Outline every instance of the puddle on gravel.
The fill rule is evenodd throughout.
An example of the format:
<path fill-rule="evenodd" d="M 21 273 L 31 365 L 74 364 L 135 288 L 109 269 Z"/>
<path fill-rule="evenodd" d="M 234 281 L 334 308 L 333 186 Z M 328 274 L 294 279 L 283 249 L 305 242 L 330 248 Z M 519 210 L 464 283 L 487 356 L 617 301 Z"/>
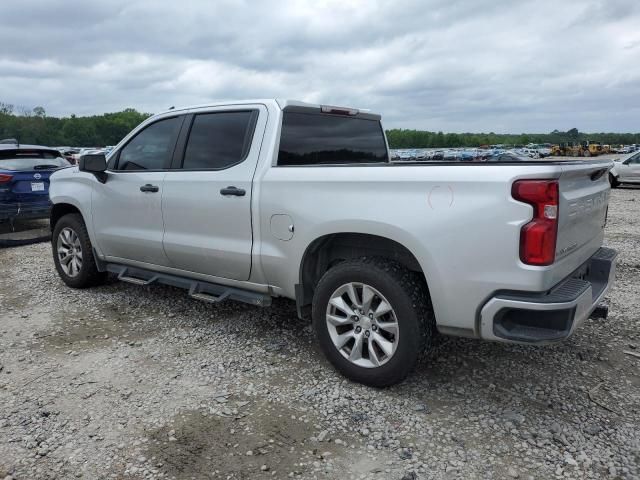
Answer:
<path fill-rule="evenodd" d="M 332 443 L 316 443 L 309 440 L 316 433 L 312 424 L 301 421 L 285 406 L 266 403 L 256 407 L 252 401 L 246 408 L 248 415 L 242 418 L 236 416 L 222 417 L 200 411 L 190 411 L 174 418 L 172 423 L 149 433 L 149 441 L 146 458 L 152 459 L 151 465 L 170 477 L 185 478 L 263 479 L 270 478 L 286 478 L 290 472 L 306 472 L 316 462 L 324 463 L 323 458 L 334 458 L 337 446 Z M 334 462 L 334 472 L 324 474 L 320 473 L 318 477 L 335 478 L 339 471 L 338 465 Z M 229 401 L 230 408 L 237 402 Z M 300 467 L 300 461 L 308 464 Z"/>

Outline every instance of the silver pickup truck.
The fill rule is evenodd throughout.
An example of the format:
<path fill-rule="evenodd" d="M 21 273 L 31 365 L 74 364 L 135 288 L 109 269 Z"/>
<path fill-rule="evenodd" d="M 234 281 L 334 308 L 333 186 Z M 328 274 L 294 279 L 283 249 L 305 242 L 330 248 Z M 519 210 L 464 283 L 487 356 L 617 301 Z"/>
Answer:
<path fill-rule="evenodd" d="M 186 288 L 193 298 L 214 302 L 232 299 L 266 307 L 277 296 L 295 299 L 300 317 L 311 317 L 321 348 L 334 366 L 347 377 L 374 387 L 401 382 L 438 333 L 505 342 L 543 344 L 566 339 L 593 312 L 613 280 L 615 251 L 602 247 L 608 205 L 610 161 L 538 161 L 506 156 L 477 163 L 448 162 L 391 163 L 380 116 L 363 111 L 284 100 L 258 100 L 171 110 L 151 117 L 124 138 L 107 157 L 87 154 L 77 165 L 54 173 L 50 185 L 53 258 L 60 277 L 70 287 L 82 288 L 100 284 L 110 272 L 122 280 L 141 285 L 160 283 Z"/>

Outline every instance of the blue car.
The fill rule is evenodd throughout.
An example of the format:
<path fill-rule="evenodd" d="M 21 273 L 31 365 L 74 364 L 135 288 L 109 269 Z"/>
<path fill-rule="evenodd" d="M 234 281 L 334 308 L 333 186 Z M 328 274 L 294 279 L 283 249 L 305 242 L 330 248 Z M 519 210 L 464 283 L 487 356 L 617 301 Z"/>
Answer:
<path fill-rule="evenodd" d="M 0 222 L 8 221 L 12 222 L 17 219 L 26 219 L 49 218 L 51 204 L 49 198 L 49 177 L 56 170 L 70 166 L 69 162 L 62 158 L 60 152 L 47 147 L 1 142 L 0 147 Z"/>

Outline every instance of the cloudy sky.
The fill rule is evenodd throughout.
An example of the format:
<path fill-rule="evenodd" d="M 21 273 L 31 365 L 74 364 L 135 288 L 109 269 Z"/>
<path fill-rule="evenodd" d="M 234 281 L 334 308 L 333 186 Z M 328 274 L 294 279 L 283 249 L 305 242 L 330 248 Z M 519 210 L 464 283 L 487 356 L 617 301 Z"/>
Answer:
<path fill-rule="evenodd" d="M 282 97 L 371 109 L 383 115 L 385 126 L 450 131 L 541 132 L 576 127 L 583 131 L 640 131 L 640 0 L 318 0 L 177 0 L 2 0 L 0 15 L 0 101 L 25 106 L 41 105 L 52 115 L 101 113 L 131 107 L 148 112 L 223 99 Z"/>

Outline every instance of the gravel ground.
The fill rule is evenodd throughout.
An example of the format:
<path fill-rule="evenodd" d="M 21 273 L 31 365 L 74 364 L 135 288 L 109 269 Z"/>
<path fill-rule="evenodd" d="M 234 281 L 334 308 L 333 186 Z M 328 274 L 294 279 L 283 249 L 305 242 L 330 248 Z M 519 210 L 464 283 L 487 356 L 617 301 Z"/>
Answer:
<path fill-rule="evenodd" d="M 446 339 L 406 382 L 393 388 L 377 391 L 345 380 L 330 367 L 318 350 L 309 325 L 297 319 L 292 303 L 278 300 L 269 310 L 233 303 L 216 306 L 192 300 L 182 291 L 166 287 L 140 287 L 113 281 L 103 287 L 79 292 L 65 287 L 55 274 L 48 244 L 0 250 L 0 478 L 29 479 L 72 478 L 188 478 L 263 479 L 271 478 L 340 479 L 362 478 L 403 480 L 451 478 L 640 478 L 640 359 L 622 352 L 640 350 L 640 188 L 622 188 L 612 192 L 606 243 L 620 251 L 616 286 L 610 293 L 610 319 L 589 321 L 568 342 L 550 347 L 510 346 L 463 339 Z"/>

